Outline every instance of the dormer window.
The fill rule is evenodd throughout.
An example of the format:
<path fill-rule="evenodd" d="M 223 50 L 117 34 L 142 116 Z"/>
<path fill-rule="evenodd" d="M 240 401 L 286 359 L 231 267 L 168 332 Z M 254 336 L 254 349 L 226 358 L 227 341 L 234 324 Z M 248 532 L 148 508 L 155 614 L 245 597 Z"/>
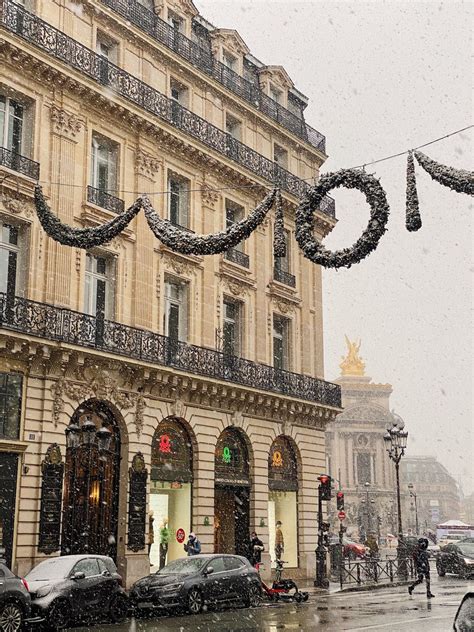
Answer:
<path fill-rule="evenodd" d="M 172 11 L 168 11 L 168 24 L 174 28 L 174 30 L 180 32 L 180 33 L 184 33 L 185 29 L 185 22 L 183 18 L 177 14 Z"/>
<path fill-rule="evenodd" d="M 225 66 L 231 70 L 235 72 L 237 72 L 238 66 L 238 60 L 236 56 L 232 54 L 225 50 L 223 52 L 222 60 Z"/>
<path fill-rule="evenodd" d="M 278 89 L 278 88 L 271 84 L 270 83 L 269 94 L 270 92 L 270 97 L 277 103 L 281 104 L 283 100 L 283 94 L 282 90 Z"/>

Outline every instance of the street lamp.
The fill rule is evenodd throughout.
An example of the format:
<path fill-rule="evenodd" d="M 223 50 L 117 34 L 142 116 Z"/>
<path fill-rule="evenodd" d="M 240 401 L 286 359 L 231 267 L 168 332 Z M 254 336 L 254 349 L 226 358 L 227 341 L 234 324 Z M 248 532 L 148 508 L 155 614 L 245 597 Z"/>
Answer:
<path fill-rule="evenodd" d="M 399 574 L 405 576 L 407 573 L 406 564 L 401 561 L 405 561 L 406 553 L 403 540 L 403 533 L 401 511 L 399 468 L 400 461 L 405 452 L 407 442 L 408 432 L 403 429 L 405 425 L 402 418 L 392 412 L 394 419 L 392 427 L 388 428 L 384 438 L 386 449 L 390 459 L 395 463 L 396 476 L 397 498 L 398 520 L 398 536 L 397 557 L 399 561 Z"/>
<path fill-rule="evenodd" d="M 410 497 L 414 499 L 415 509 L 415 525 L 416 535 L 419 535 L 418 511 L 417 508 L 417 495 L 414 490 L 414 485 L 411 483 L 408 484 L 409 493 Z"/>

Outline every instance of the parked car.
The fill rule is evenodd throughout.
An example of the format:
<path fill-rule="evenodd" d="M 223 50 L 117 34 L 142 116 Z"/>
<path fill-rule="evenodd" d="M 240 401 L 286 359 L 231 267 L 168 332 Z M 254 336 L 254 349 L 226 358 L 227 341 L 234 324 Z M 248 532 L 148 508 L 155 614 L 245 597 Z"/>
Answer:
<path fill-rule="evenodd" d="M 78 621 L 98 619 L 107 616 L 114 622 L 123 621 L 128 611 L 128 599 L 122 586 L 122 580 L 112 559 L 106 556 L 92 555 L 69 555 L 46 560 L 40 563 L 27 574 L 26 579 L 31 597 L 33 614 L 41 618 L 52 629 L 63 629 Z"/>
<path fill-rule="evenodd" d="M 242 602 L 248 606 L 256 606 L 260 604 L 262 596 L 261 582 L 258 573 L 245 558 L 233 555 L 198 555 L 173 561 L 157 572 L 139 580 L 133 586 L 130 592 L 130 599 L 135 609 L 148 609 L 152 608 L 169 610 L 184 607 L 192 614 L 198 614 L 205 605 L 215 605 L 227 602 Z"/>
<path fill-rule="evenodd" d="M 31 618 L 31 599 L 28 590 L 28 586 L 24 579 L 18 577 L 8 569 L 5 563 L 0 560 L 0 630 L 7 632 L 17 632 L 21 629 L 25 622 Z"/>
<path fill-rule="evenodd" d="M 454 632 L 472 632 L 474 629 L 474 592 L 467 592 L 464 596 L 459 607 L 454 620 L 453 627 Z"/>
<path fill-rule="evenodd" d="M 469 543 L 461 542 L 457 544 L 452 544 L 442 547 L 436 558 L 436 567 L 439 576 L 444 576 L 447 572 L 457 574 L 467 578 L 474 575 L 474 543 Z"/>
<path fill-rule="evenodd" d="M 367 548 L 364 544 L 357 543 L 344 536 L 343 537 L 343 551 L 344 557 L 351 559 L 361 558 L 365 557 L 367 552 Z M 339 544 L 339 536 L 335 534 L 330 537 L 330 545 Z"/>

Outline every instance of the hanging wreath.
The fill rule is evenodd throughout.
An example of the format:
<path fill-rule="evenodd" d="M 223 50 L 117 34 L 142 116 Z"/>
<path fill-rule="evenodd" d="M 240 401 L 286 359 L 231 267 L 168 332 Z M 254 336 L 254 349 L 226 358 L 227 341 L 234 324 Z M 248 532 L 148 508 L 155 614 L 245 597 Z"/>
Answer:
<path fill-rule="evenodd" d="M 413 232 L 417 231 L 421 228 L 422 224 L 419 208 L 419 204 L 416 183 L 415 167 L 414 165 L 413 152 L 409 151 L 407 159 L 407 179 L 406 202 L 406 227 L 408 231 Z"/>
<path fill-rule="evenodd" d="M 296 211 L 296 228 L 295 235 L 304 256 L 326 268 L 350 267 L 354 264 L 358 263 L 376 249 L 381 237 L 385 232 L 389 214 L 389 207 L 385 192 L 377 179 L 363 171 L 352 169 L 347 169 L 322 176 L 316 186 L 312 187 Z M 333 252 L 325 248 L 314 236 L 314 212 L 319 206 L 324 196 L 331 190 L 341 186 L 356 189 L 364 193 L 370 208 L 370 219 L 366 229 L 352 247 Z"/>
<path fill-rule="evenodd" d="M 474 192 L 474 172 L 446 166 L 433 160 L 418 150 L 413 153 L 421 167 L 435 180 L 441 184 L 457 192 L 472 195 Z"/>
<path fill-rule="evenodd" d="M 86 249 L 92 248 L 108 242 L 121 233 L 140 210 L 142 206 L 142 201 L 139 197 L 136 202 L 127 210 L 112 220 L 100 226 L 93 228 L 74 228 L 62 223 L 51 211 L 46 202 L 40 185 L 36 185 L 35 190 L 35 206 L 38 218 L 43 228 L 48 235 L 55 240 L 64 245 Z"/>
<path fill-rule="evenodd" d="M 234 224 L 224 231 L 217 233 L 205 235 L 195 235 L 174 225 L 168 220 L 161 218 L 153 208 L 149 199 L 145 196 L 143 200 L 143 206 L 148 225 L 156 237 L 170 249 L 181 254 L 204 255 L 210 255 L 222 253 L 233 247 L 250 236 L 253 231 L 263 222 L 267 214 L 273 205 L 277 194 L 276 190 L 272 190 L 265 198 L 252 212 L 248 217 Z"/>

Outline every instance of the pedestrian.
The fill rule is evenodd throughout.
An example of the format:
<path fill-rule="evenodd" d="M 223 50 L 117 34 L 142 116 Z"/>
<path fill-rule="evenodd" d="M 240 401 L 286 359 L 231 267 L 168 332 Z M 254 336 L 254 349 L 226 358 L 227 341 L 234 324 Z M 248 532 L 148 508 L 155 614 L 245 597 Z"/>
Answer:
<path fill-rule="evenodd" d="M 257 534 L 254 530 L 251 534 L 249 545 L 249 553 L 248 558 L 252 566 L 256 566 L 261 563 L 261 555 L 264 550 L 264 546 L 262 540 L 258 538 Z"/>
<path fill-rule="evenodd" d="M 372 558 L 376 558 L 378 557 L 379 549 L 378 545 L 377 540 L 374 533 L 369 533 L 369 534 L 365 543 L 365 545 L 369 550 L 369 556 Z"/>
<path fill-rule="evenodd" d="M 284 551 L 284 539 L 283 534 L 281 529 L 282 525 L 282 521 L 276 521 L 275 540 L 275 556 L 276 560 L 281 560 L 281 557 Z"/>
<path fill-rule="evenodd" d="M 149 520 L 148 541 L 148 555 L 150 556 L 152 546 L 154 542 L 154 515 L 153 511 L 149 511 Z"/>
<path fill-rule="evenodd" d="M 164 518 L 164 519 L 160 528 L 160 556 L 159 567 L 160 569 L 164 567 L 166 563 L 166 559 L 168 551 L 169 543 L 171 536 L 171 532 L 168 526 L 168 518 Z"/>
<path fill-rule="evenodd" d="M 435 596 L 431 593 L 430 586 L 430 573 L 429 556 L 427 551 L 429 542 L 426 538 L 418 538 L 418 545 L 414 553 L 414 558 L 418 579 L 413 584 L 408 587 L 408 591 L 411 596 L 415 587 L 423 582 L 424 577 L 426 581 L 427 598 L 432 598 Z"/>
<path fill-rule="evenodd" d="M 192 556 L 197 555 L 201 553 L 201 543 L 197 538 L 195 533 L 191 532 L 189 535 L 187 544 L 184 545 L 184 549 L 188 556 Z"/>

